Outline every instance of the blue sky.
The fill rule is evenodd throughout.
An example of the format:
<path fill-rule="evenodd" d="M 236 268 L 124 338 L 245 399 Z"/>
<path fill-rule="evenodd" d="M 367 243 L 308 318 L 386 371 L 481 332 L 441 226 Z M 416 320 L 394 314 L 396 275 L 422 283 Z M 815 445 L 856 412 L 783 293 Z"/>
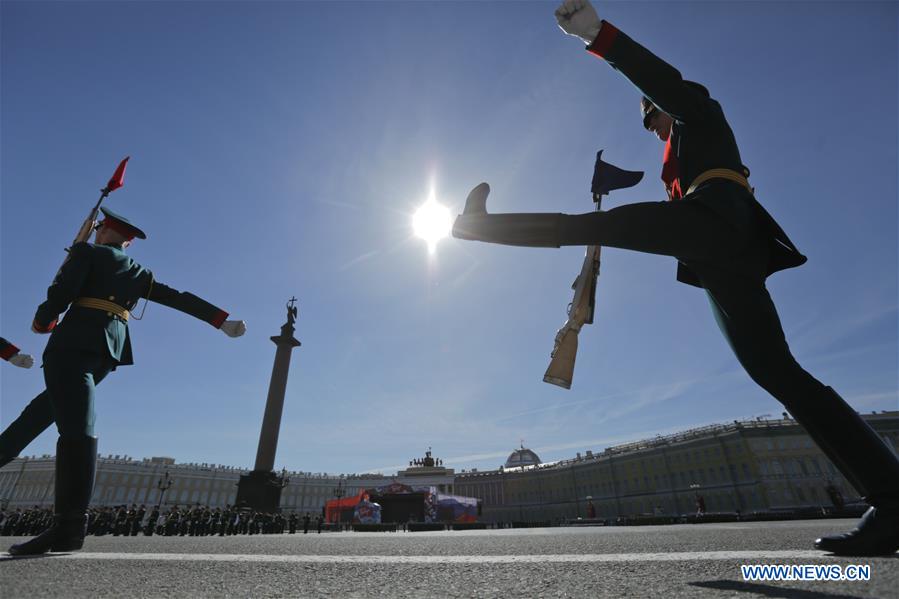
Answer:
<path fill-rule="evenodd" d="M 136 366 L 119 369 L 98 388 L 97 427 L 101 452 L 252 467 L 278 333 L 289 297 L 299 297 L 299 322 L 275 467 L 318 472 L 393 472 L 430 447 L 453 468 L 495 468 L 522 440 L 546 461 L 680 429 L 783 411 L 744 374 L 718 331 L 702 291 L 675 282 L 674 259 L 604 249 L 595 324 L 583 328 L 573 388 L 568 392 L 541 381 L 584 249 L 531 250 L 443 239 L 432 256 L 411 231 L 411 215 L 433 186 L 438 200 L 458 214 L 469 189 L 483 180 L 492 185 L 491 211 L 589 212 L 589 183 L 596 150 L 620 167 L 648 172 L 640 186 L 613 193 L 604 205 L 662 200 L 661 143 L 641 128 L 636 89 L 556 27 L 553 2 L 8 2 L 0 3 L 0 334 L 39 357 L 47 338 L 29 333 L 30 320 L 79 225 L 120 158 L 131 155 L 125 185 L 106 201 L 148 231 L 128 252 L 173 288 L 192 291 L 249 323 L 248 335 L 235 340 L 190 317 L 151 303 L 143 321 L 131 323 Z M 792 349 L 802 365 L 862 411 L 896 409 L 899 368 L 897 294 L 897 4 L 892 2 L 596 2 L 598 13 L 711 91 L 724 107 L 760 199 L 810 261 L 768 280 Z M 5 426 L 44 385 L 40 369 L 18 369 L 0 366 L 0 424 Z M 44 433 L 25 454 L 53 453 L 56 433 Z"/>

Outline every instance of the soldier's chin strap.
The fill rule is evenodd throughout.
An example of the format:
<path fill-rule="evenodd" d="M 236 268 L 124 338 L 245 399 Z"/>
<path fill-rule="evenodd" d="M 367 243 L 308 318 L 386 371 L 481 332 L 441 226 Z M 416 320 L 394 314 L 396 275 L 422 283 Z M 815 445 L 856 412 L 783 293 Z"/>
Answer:
<path fill-rule="evenodd" d="M 147 293 L 145 297 L 145 303 L 139 316 L 132 315 L 133 320 L 142 320 L 148 304 L 149 304 L 149 298 L 152 293 L 153 286 L 154 280 L 152 273 L 150 275 L 150 282 Z"/>

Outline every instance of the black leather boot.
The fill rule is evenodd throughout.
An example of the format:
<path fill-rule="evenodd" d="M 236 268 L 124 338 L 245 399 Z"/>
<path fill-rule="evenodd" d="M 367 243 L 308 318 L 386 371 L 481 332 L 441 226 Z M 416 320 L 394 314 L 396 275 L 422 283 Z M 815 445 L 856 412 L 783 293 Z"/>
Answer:
<path fill-rule="evenodd" d="M 560 247 L 559 237 L 561 217 L 560 213 L 536 213 L 490 214 L 486 213 L 486 202 L 490 189 L 489 184 L 481 183 L 469 193 L 463 213 L 456 218 L 452 231 L 453 236 L 460 239 L 481 241 L 509 245 L 532 247 Z"/>
<path fill-rule="evenodd" d="M 97 437 L 61 438 L 57 442 L 55 481 L 55 512 L 53 525 L 47 530 L 29 541 L 14 545 L 9 550 L 10 555 L 39 555 L 49 551 L 64 552 L 79 550 L 83 546 L 86 524 L 86 510 L 92 494 L 96 466 L 97 444 Z"/>
<path fill-rule="evenodd" d="M 829 459 L 872 508 L 867 511 L 855 529 L 847 533 L 816 539 L 815 548 L 843 555 L 885 555 L 895 552 L 899 546 L 899 460 L 884 441 L 838 393 L 831 388 L 822 386 L 821 392 L 809 401 L 787 407 Z"/>
<path fill-rule="evenodd" d="M 815 541 L 815 548 L 838 555 L 853 556 L 874 556 L 893 555 L 899 548 L 899 509 L 880 508 L 870 507 L 856 527 L 849 532 L 837 535 L 822 537 Z"/>

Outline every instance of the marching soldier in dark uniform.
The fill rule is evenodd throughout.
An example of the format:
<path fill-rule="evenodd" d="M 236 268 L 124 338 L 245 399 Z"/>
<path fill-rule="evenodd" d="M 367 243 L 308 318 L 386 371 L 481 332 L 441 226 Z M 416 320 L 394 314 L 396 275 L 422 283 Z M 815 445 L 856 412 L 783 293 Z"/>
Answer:
<path fill-rule="evenodd" d="M 0 336 L 0 357 L 14 365 L 23 368 L 30 368 L 33 364 L 33 357 L 28 354 L 21 353 L 18 347 L 14 345 Z M 5 463 L 1 462 L 0 467 Z"/>
<path fill-rule="evenodd" d="M 899 548 L 899 461 L 883 441 L 835 391 L 815 379 L 798 364 L 790 352 L 774 305 L 764 284 L 768 274 L 800 265 L 806 261 L 772 217 L 757 203 L 730 127 L 721 108 L 704 86 L 683 80 L 680 73 L 606 21 L 600 21 L 588 0 L 566 0 L 554 13 L 562 30 L 587 42 L 587 50 L 606 61 L 645 94 L 641 104 L 644 127 L 666 142 L 662 175 L 670 201 L 637 203 L 582 215 L 546 214 L 486 214 L 482 196 L 457 219 L 452 233 L 457 237 L 511 245 L 554 247 L 565 245 L 602 245 L 676 257 L 679 261 L 678 280 L 704 288 L 721 330 L 750 377 L 782 403 L 811 436 L 826 455 L 872 506 L 854 532 L 816 540 L 818 549 L 849 555 L 891 554 Z"/>
<path fill-rule="evenodd" d="M 116 511 L 115 522 L 113 532 L 113 536 L 118 536 L 125 531 L 126 527 L 130 527 L 130 522 L 131 512 L 128 511 L 125 505 L 120 505 Z"/>
<path fill-rule="evenodd" d="M 145 536 L 152 536 L 155 531 L 156 524 L 159 517 L 159 508 L 154 506 L 152 509 L 144 531 Z"/>
<path fill-rule="evenodd" d="M 231 534 L 230 530 L 232 522 L 232 514 L 230 505 L 226 503 L 226 506 L 222 513 L 220 520 L 219 529 L 219 536 L 225 536 L 225 534 Z"/>
<path fill-rule="evenodd" d="M 144 520 L 146 513 L 146 509 L 145 505 L 141 504 L 140 508 L 135 512 L 135 517 L 132 524 L 131 532 L 131 536 L 137 536 L 143 525 Z"/>
<path fill-rule="evenodd" d="M 48 289 L 47 300 L 38 307 L 32 327 L 37 333 L 52 333 L 42 356 L 47 389 L 35 398 L 0 439 L 0 455 L 14 455 L 55 420 L 59 434 L 56 457 L 55 522 L 49 530 L 30 541 L 12 546 L 9 551 L 15 555 L 39 554 L 49 551 L 71 551 L 83 546 L 85 511 L 92 495 L 97 452 L 97 440 L 94 434 L 94 389 L 115 367 L 133 364 L 128 325 L 131 309 L 143 298 L 171 307 L 205 321 L 233 337 L 243 334 L 246 327 L 242 321 L 228 321 L 226 312 L 192 294 L 178 291 L 155 280 L 153 273 L 128 257 L 125 251 L 135 237 L 145 239 L 145 234 L 125 218 L 103 207 L 105 219 L 97 224 L 95 243 L 76 243 Z M 57 318 L 68 308 L 65 319 L 57 326 Z"/>

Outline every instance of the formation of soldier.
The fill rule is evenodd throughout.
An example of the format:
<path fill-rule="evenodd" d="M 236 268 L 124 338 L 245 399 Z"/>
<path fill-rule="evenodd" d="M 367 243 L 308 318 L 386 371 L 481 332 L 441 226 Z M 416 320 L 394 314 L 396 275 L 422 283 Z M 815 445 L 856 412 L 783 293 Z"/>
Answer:
<path fill-rule="evenodd" d="M 241 509 L 228 505 L 223 508 L 201 505 L 160 507 L 132 504 L 124 505 L 92 507 L 87 509 L 86 534 L 94 536 L 154 536 L 220 536 L 297 533 L 299 523 L 303 522 L 303 533 L 309 533 L 310 524 L 314 522 L 318 533 L 322 530 L 322 518 L 319 514 L 313 519 L 307 511 L 302 517 L 297 514 L 267 513 L 253 510 Z M 28 509 L 0 510 L 0 536 L 33 536 L 42 534 L 54 525 L 54 508 L 36 506 Z"/>

